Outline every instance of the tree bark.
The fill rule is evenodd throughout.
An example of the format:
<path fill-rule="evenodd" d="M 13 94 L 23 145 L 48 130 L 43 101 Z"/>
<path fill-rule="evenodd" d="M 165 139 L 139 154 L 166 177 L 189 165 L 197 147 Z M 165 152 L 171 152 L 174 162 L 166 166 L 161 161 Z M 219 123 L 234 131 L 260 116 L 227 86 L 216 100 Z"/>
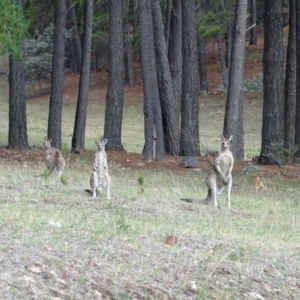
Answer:
<path fill-rule="evenodd" d="M 271 148 L 274 143 L 282 144 L 284 140 L 284 133 L 285 129 L 284 118 L 284 85 L 283 62 L 283 23 L 282 0 L 265 0 L 264 25 L 264 42 L 263 65 L 263 75 L 264 73 L 263 83 L 264 95 L 262 129 L 262 144 L 259 162 L 261 164 L 278 164 L 271 155 Z"/>
<path fill-rule="evenodd" d="M 140 0 L 139 5 L 141 37 L 141 50 L 142 72 L 144 96 L 144 123 L 145 137 L 144 156 L 145 160 L 155 159 L 160 161 L 164 159 L 164 155 L 165 151 L 164 142 L 163 130 L 162 115 L 159 96 L 156 63 L 155 57 L 153 29 L 152 10 L 152 5 L 151 1 L 145 0 Z"/>
<path fill-rule="evenodd" d="M 286 65 L 285 88 L 285 95 L 284 93 L 285 101 L 285 131 L 284 144 L 285 148 L 289 149 L 295 146 L 295 141 L 296 115 L 296 88 L 297 84 L 296 77 L 296 63 L 295 65 L 296 57 L 296 11 L 295 0 L 290 0 L 290 11 L 289 16 L 290 20 L 289 25 L 289 34 L 287 50 Z"/>
<path fill-rule="evenodd" d="M 199 124 L 199 97 L 198 74 L 198 61 L 197 40 L 195 16 L 195 1 L 191 0 L 182 0 L 183 40 L 183 72 L 182 95 L 181 122 L 180 150 L 180 154 L 186 156 L 196 156 L 200 155 Z"/>
<path fill-rule="evenodd" d="M 84 150 L 86 121 L 87 110 L 89 89 L 90 70 L 91 58 L 92 31 L 93 15 L 93 0 L 85 0 L 84 17 L 83 49 L 83 54 L 81 64 L 80 73 L 79 90 L 77 104 L 75 120 L 74 128 L 72 140 L 72 147 L 71 152 L 79 154 L 81 150 Z"/>
<path fill-rule="evenodd" d="M 26 110 L 25 87 L 25 80 L 24 65 L 21 61 L 17 61 L 13 56 L 10 56 L 9 61 L 9 117 L 8 148 L 29 149 L 28 140 L 27 129 Z M 23 14 L 23 0 L 16 0 L 16 5 L 20 6 L 20 13 Z"/>
<path fill-rule="evenodd" d="M 224 48 L 223 41 L 223 36 L 219 33 L 218 32 L 217 38 L 219 54 L 221 70 L 222 77 L 223 83 L 224 88 L 227 90 L 228 84 L 228 70 L 226 66 L 226 60 Z"/>
<path fill-rule="evenodd" d="M 67 0 L 68 12 L 67 28 L 72 31 L 72 35 L 70 39 L 69 40 L 69 47 L 68 45 L 70 55 L 70 59 L 71 67 L 73 72 L 78 73 L 80 72 L 81 64 L 82 51 L 81 47 L 81 43 L 78 30 L 77 22 L 76 13 L 74 5 L 71 0 Z"/>
<path fill-rule="evenodd" d="M 244 66 L 246 27 L 247 0 L 238 0 L 236 4 L 235 19 L 233 30 L 233 38 L 232 53 L 230 62 L 228 89 L 224 121 L 223 135 L 228 138 L 233 134 L 233 141 L 232 139 L 231 149 L 233 156 L 240 159 L 244 159 L 244 142 L 243 119 L 243 88 Z"/>
<path fill-rule="evenodd" d="M 257 43 L 257 25 L 253 26 L 253 25 L 257 23 L 257 10 L 256 1 L 258 0 L 250 0 L 250 26 L 252 26 L 254 27 L 251 28 L 250 31 L 250 36 L 249 45 L 256 45 Z"/>
<path fill-rule="evenodd" d="M 182 9 L 181 0 L 173 0 L 173 8 L 171 14 L 171 19 L 169 41 L 168 53 L 169 61 L 169 66 L 171 74 L 173 91 L 174 103 L 173 111 L 175 115 L 178 120 L 178 125 L 180 126 L 181 99 L 182 91 L 182 67 L 183 69 L 182 62 Z"/>
<path fill-rule="evenodd" d="M 64 72 L 65 68 L 64 64 L 65 60 L 65 38 L 66 16 L 66 0 L 55 0 L 55 20 L 54 37 L 53 54 L 52 63 L 51 86 L 51 90 L 49 107 L 48 128 L 48 138 L 52 140 L 52 146 L 59 148 L 61 147 L 61 134 L 62 112 L 63 99 L 64 77 Z"/>
<path fill-rule="evenodd" d="M 124 51 L 123 28 L 123 1 L 121 0 L 110 1 L 110 26 L 109 45 L 108 43 L 109 50 L 108 61 L 109 59 L 108 76 L 108 87 L 106 97 L 105 123 L 104 128 L 104 138 L 109 139 L 106 145 L 106 149 L 111 150 L 124 150 L 121 139 L 124 96 Z"/>
<path fill-rule="evenodd" d="M 296 78 L 299 79 L 300 77 L 300 0 L 295 0 L 296 12 L 296 67 Z M 296 145 L 300 147 L 300 84 L 296 84 L 296 120 L 295 137 L 295 141 Z M 296 156 L 300 158 L 300 149 L 298 149 L 297 153 L 296 151 Z"/>
<path fill-rule="evenodd" d="M 153 14 L 154 36 L 155 51 L 156 55 L 156 60 L 158 79 L 159 93 L 162 110 L 164 134 L 165 147 L 167 152 L 173 155 L 179 155 L 179 139 L 180 137 L 179 116 L 177 113 L 176 105 L 178 104 L 174 98 L 172 80 L 170 70 L 166 45 L 164 37 L 164 28 L 163 26 L 161 9 L 159 0 L 152 0 L 153 6 Z"/>
<path fill-rule="evenodd" d="M 135 86 L 135 82 L 133 68 L 133 51 L 131 43 L 129 39 L 129 38 L 128 18 L 126 13 L 127 11 L 127 5 L 128 5 L 127 1 L 124 1 L 124 12 L 123 25 L 124 45 L 124 56 L 125 70 L 125 74 L 126 82 L 128 82 L 131 88 Z"/>

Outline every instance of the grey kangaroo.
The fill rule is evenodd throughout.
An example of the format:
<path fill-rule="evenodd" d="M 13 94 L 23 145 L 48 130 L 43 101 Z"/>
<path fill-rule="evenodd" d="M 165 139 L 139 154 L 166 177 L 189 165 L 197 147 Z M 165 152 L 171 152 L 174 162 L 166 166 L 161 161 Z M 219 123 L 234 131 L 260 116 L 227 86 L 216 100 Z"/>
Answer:
<path fill-rule="evenodd" d="M 59 175 L 60 177 L 65 167 L 65 161 L 60 150 L 56 148 L 51 146 L 51 142 L 52 140 L 45 137 L 44 145 L 46 149 L 46 165 L 49 171 L 49 176 L 50 176 L 57 171 Z"/>
<path fill-rule="evenodd" d="M 225 139 L 223 135 L 221 135 L 222 142 L 221 151 L 215 160 L 214 167 L 208 173 L 206 177 L 206 185 L 208 189 L 208 193 L 204 203 L 209 203 L 212 199 L 215 207 L 217 204 L 217 197 L 216 195 L 221 193 L 225 188 L 226 192 L 226 198 L 227 206 L 229 207 L 231 206 L 230 201 L 230 197 L 232 185 L 232 171 L 234 163 L 233 153 L 230 150 L 230 143 L 232 139 L 231 135 L 229 139 Z"/>
<path fill-rule="evenodd" d="M 110 178 L 108 170 L 107 157 L 105 150 L 105 146 L 107 142 L 107 138 L 102 141 L 95 141 L 97 145 L 97 150 L 95 154 L 95 160 L 92 173 L 90 179 L 90 185 L 92 189 L 92 191 L 86 190 L 87 192 L 91 192 L 94 198 L 95 197 L 96 197 L 100 191 L 105 190 L 106 190 L 106 198 L 110 198 Z"/>

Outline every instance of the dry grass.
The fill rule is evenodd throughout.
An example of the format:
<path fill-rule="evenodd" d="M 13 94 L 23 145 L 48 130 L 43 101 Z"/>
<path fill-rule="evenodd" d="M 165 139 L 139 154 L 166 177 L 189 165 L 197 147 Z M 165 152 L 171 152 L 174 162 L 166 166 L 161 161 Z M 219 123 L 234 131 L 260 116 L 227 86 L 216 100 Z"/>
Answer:
<path fill-rule="evenodd" d="M 95 200 L 85 193 L 84 189 L 89 188 L 89 178 L 92 167 L 93 153 L 87 152 L 80 155 L 68 154 L 73 128 L 76 105 L 76 76 L 67 75 L 63 114 L 63 151 L 68 163 L 64 175 L 64 185 L 57 177 L 49 178 L 44 176 L 43 154 L 35 148 L 25 153 L 3 154 L 6 150 L 1 149 L 0 178 L 0 224 L 1 228 L 0 261 L 0 283 L 1 299 L 114 299 L 118 300 L 149 299 L 300 299 L 299 235 L 300 225 L 299 179 L 263 178 L 264 188 L 256 192 L 254 177 L 242 172 L 237 166 L 234 170 L 234 187 L 232 193 L 232 209 L 227 209 L 225 205 L 225 194 L 218 196 L 219 208 L 180 201 L 181 198 L 204 199 L 207 191 L 203 182 L 207 171 L 204 167 L 197 171 L 168 167 L 164 164 L 150 170 L 151 164 L 135 163 L 133 155 L 118 161 L 116 153 L 108 153 L 108 160 L 113 182 L 110 201 L 103 195 Z M 225 99 L 210 95 L 201 99 L 200 118 L 201 151 L 219 150 L 225 104 Z M 141 152 L 143 145 L 143 118 L 142 89 L 126 89 L 122 136 L 125 148 L 131 152 Z M 47 131 L 49 91 L 36 89 L 28 92 L 27 104 L 29 144 L 41 147 Z M 106 89 L 96 87 L 105 81 L 102 74 L 92 74 L 86 133 L 86 148 L 95 151 L 94 139 L 103 134 Z M 262 100 L 245 98 L 245 145 L 246 159 L 259 154 Z M 0 114 L 0 144 L 4 147 L 7 143 L 8 122 L 7 82 L 1 79 Z M 168 235 L 176 235 L 178 242 L 174 247 L 164 244 Z M 138 184 L 138 178 L 143 178 L 143 185 Z"/>
<path fill-rule="evenodd" d="M 136 170 L 110 165 L 113 183 L 111 200 L 105 200 L 103 196 L 95 200 L 82 192 L 88 185 L 90 166 L 83 161 L 69 165 L 64 175 L 69 184 L 63 185 L 58 178 L 43 178 L 44 165 L 28 161 L 18 162 L 2 162 L 0 167 L 1 181 L 0 193 L 1 261 L 0 289 L 3 299 L 194 299 L 254 299 L 255 293 L 267 299 L 298 299 L 300 295 L 299 282 L 299 237 L 300 223 L 299 188 L 294 182 L 286 183 L 269 180 L 264 191 L 258 195 L 255 194 L 255 184 L 247 177 L 235 177 L 235 188 L 232 194 L 232 209 L 226 209 L 224 195 L 219 196 L 221 205 L 219 209 L 213 207 L 186 203 L 178 199 L 185 197 L 204 198 L 206 191 L 203 183 L 205 174 L 187 170 L 179 172 Z M 166 237 L 174 233 L 179 241 L 174 248 L 164 243 Z M 144 180 L 142 194 L 137 179 L 142 176 Z"/>

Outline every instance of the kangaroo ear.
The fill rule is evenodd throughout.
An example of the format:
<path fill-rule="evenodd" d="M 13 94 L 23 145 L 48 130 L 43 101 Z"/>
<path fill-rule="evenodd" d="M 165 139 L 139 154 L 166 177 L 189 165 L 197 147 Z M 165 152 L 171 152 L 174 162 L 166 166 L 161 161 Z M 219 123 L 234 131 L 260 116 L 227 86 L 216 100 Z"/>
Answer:
<path fill-rule="evenodd" d="M 108 141 L 108 139 L 104 139 L 103 142 L 104 146 Z"/>
<path fill-rule="evenodd" d="M 223 134 L 220 135 L 220 136 L 223 141 L 225 139 Z"/>
<path fill-rule="evenodd" d="M 231 135 L 229 139 L 229 143 L 232 139 L 233 135 Z"/>

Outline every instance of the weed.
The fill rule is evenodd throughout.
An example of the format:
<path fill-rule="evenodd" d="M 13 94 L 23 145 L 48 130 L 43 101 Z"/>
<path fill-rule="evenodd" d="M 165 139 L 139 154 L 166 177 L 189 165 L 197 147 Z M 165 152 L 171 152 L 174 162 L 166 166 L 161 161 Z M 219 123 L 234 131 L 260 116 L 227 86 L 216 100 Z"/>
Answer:
<path fill-rule="evenodd" d="M 67 184 L 68 186 L 68 178 L 66 176 L 62 175 L 60 179 L 61 183 L 66 186 Z"/>
<path fill-rule="evenodd" d="M 144 182 L 144 178 L 141 176 L 139 176 L 137 181 L 138 181 L 140 188 L 139 192 L 137 192 L 141 195 L 142 195 L 145 189 L 143 188 Z"/>
<path fill-rule="evenodd" d="M 273 143 L 270 148 L 270 152 L 268 155 L 268 157 L 272 160 L 276 162 L 280 165 L 289 164 L 293 163 L 295 158 L 295 154 L 299 149 L 299 145 L 296 145 L 288 149 L 284 147 L 283 143 Z"/>

